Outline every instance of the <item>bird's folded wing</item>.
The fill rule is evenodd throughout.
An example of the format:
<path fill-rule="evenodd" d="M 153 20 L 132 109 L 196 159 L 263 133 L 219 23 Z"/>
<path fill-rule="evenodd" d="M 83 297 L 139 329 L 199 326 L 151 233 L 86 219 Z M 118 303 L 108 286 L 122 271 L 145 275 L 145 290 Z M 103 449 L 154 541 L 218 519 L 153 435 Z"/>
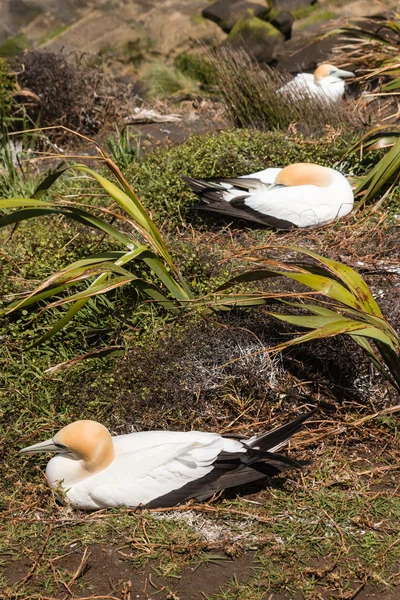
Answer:
<path fill-rule="evenodd" d="M 261 214 L 270 216 L 283 221 L 289 222 L 298 227 L 304 227 L 316 225 L 327 220 L 335 218 L 335 213 L 330 202 L 325 200 L 324 191 L 310 185 L 302 186 L 282 186 L 275 187 L 268 191 L 263 193 L 250 196 L 243 201 L 248 208 Z M 235 202 L 234 207 L 239 208 Z"/>
<path fill-rule="evenodd" d="M 311 96 L 318 95 L 320 90 L 318 86 L 315 83 L 313 74 L 302 73 L 297 75 L 294 79 L 279 89 L 277 93 L 287 93 L 301 96 L 305 93 Z"/>
<path fill-rule="evenodd" d="M 109 505 L 119 506 L 124 504 L 130 506 L 145 505 L 162 496 L 182 487 L 189 482 L 202 478 L 213 470 L 213 464 L 223 450 L 245 452 L 243 445 L 235 440 L 227 440 L 217 435 L 207 434 L 208 438 L 203 438 L 201 433 L 186 442 L 170 443 L 135 451 L 117 456 L 114 462 L 108 468 L 91 478 L 90 497 L 100 505 Z"/>

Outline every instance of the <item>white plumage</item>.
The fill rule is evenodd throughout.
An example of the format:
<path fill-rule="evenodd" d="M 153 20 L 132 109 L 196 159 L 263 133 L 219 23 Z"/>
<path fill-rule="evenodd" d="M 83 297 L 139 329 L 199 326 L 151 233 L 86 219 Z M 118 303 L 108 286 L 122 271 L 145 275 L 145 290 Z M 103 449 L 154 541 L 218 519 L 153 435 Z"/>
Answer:
<path fill-rule="evenodd" d="M 278 90 L 278 94 L 283 94 L 290 97 L 295 101 L 301 99 L 306 99 L 314 98 L 330 102 L 338 102 L 342 97 L 345 90 L 345 86 L 343 78 L 353 77 L 354 73 L 342 70 L 330 64 L 322 64 L 315 70 L 313 74 L 303 73 L 298 74 L 294 79 Z"/>
<path fill-rule="evenodd" d="M 247 220 L 272 226 L 285 230 L 295 227 L 309 227 L 328 223 L 351 212 L 354 202 L 354 196 L 350 185 L 344 176 L 336 170 L 309 163 L 297 163 L 284 168 L 272 168 L 236 178 L 202 180 L 187 177 L 183 178 L 203 202 L 195 208 L 242 218 Z"/>
<path fill-rule="evenodd" d="M 66 500 L 75 508 L 89 510 L 110 507 L 147 505 L 151 507 L 160 506 L 170 506 L 184 502 L 191 498 L 204 499 L 219 490 L 274 475 L 287 468 L 300 468 L 299 463 L 273 452 L 286 442 L 316 410 L 312 410 L 284 426 L 246 441 L 223 437 L 219 434 L 193 431 L 187 432 L 158 431 L 135 433 L 112 437 L 104 426 L 94 421 L 77 421 L 63 428 L 51 439 L 23 449 L 19 454 L 30 454 L 40 452 L 54 452 L 58 454 L 49 461 L 46 470 L 46 477 L 50 485 L 59 490 L 60 486 Z"/>

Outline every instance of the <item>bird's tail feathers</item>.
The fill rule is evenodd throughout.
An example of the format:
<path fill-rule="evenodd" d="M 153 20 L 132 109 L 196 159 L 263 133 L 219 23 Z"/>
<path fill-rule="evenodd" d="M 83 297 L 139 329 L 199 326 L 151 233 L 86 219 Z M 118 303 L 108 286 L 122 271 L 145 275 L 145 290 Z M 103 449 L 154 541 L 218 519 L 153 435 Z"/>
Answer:
<path fill-rule="evenodd" d="M 314 409 L 300 416 L 296 419 L 284 425 L 266 433 L 254 437 L 249 440 L 245 440 L 246 445 L 253 450 L 260 451 L 263 453 L 273 453 L 287 443 L 294 433 L 300 430 L 305 422 L 317 412 L 319 408 L 314 408 Z"/>

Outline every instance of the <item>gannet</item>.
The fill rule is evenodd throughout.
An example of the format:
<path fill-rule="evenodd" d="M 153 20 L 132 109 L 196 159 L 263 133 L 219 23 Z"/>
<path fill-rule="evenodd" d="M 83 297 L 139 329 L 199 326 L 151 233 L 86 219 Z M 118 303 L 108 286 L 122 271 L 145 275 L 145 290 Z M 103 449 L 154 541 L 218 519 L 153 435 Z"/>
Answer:
<path fill-rule="evenodd" d="M 64 427 L 52 439 L 21 449 L 18 454 L 53 452 L 58 454 L 47 463 L 46 477 L 50 485 L 63 493 L 64 501 L 77 509 L 94 510 L 102 508 L 127 506 L 169 507 L 194 499 L 200 501 L 210 497 L 218 491 L 275 475 L 286 469 L 301 468 L 301 463 L 274 452 L 287 442 L 318 409 L 314 409 L 283 426 L 246 440 L 235 439 L 214 433 L 194 431 L 184 432 L 162 431 L 139 432 L 112 437 L 106 427 L 97 422 L 89 420 L 76 421 Z"/>
<path fill-rule="evenodd" d="M 300 98 L 309 99 L 310 97 L 323 99 L 334 102 L 339 101 L 343 96 L 345 89 L 343 78 L 354 77 L 354 73 L 339 69 L 332 65 L 324 63 L 318 66 L 313 74 L 305 73 L 300 73 L 291 81 L 279 89 L 278 92 L 293 97 L 294 100 Z"/>
<path fill-rule="evenodd" d="M 352 211 L 354 198 L 350 184 L 343 175 L 334 169 L 309 163 L 296 163 L 283 168 L 270 168 L 248 175 L 235 178 L 217 179 L 196 179 L 184 176 L 183 178 L 192 190 L 203 202 L 193 208 L 220 213 L 271 226 L 284 230 L 296 227 L 308 227 L 328 223 Z"/>

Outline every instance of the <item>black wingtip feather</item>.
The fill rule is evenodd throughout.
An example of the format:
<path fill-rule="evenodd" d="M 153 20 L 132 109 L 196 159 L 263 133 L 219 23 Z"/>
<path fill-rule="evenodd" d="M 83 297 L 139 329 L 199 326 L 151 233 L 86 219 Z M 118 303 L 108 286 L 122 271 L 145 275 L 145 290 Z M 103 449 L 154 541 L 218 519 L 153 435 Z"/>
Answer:
<path fill-rule="evenodd" d="M 319 409 L 315 408 L 310 411 L 301 415 L 294 420 L 282 426 L 259 436 L 250 443 L 249 447 L 254 449 L 255 448 L 259 449 L 263 452 L 267 452 L 290 439 L 293 435 L 303 427 L 304 423 L 314 415 Z"/>
<path fill-rule="evenodd" d="M 217 492 L 225 489 L 232 488 L 259 480 L 274 476 L 287 469 L 301 469 L 304 463 L 268 451 L 279 443 L 286 441 L 303 426 L 304 422 L 317 412 L 317 407 L 287 424 L 260 436 L 251 442 L 246 453 L 233 453 L 222 451 L 213 464 L 213 470 L 201 479 L 192 481 L 180 488 L 155 499 L 147 505 L 151 508 L 161 508 L 183 503 L 191 499 L 202 501 L 207 499 Z"/>

